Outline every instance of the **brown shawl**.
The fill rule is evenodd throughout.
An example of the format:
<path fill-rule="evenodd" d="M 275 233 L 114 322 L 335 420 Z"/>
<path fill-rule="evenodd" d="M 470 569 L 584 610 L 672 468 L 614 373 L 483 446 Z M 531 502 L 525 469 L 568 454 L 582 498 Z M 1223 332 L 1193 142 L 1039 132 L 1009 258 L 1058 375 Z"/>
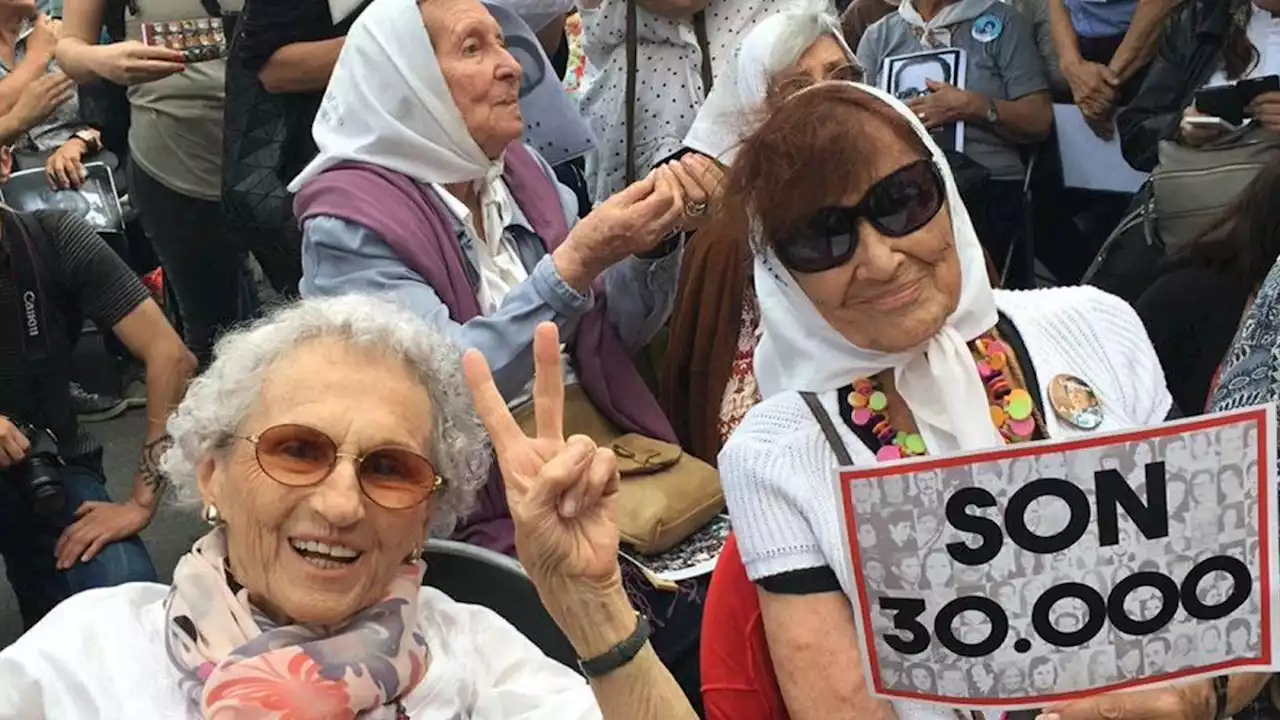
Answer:
<path fill-rule="evenodd" d="M 659 399 L 684 449 L 713 466 L 720 448 L 719 419 L 724 390 L 729 380 L 738 339 L 744 293 L 750 277 L 752 258 L 746 238 L 720 233 L 703 233 L 691 239 L 682 262 L 682 270 L 669 330 L 669 342 L 660 374 Z"/>

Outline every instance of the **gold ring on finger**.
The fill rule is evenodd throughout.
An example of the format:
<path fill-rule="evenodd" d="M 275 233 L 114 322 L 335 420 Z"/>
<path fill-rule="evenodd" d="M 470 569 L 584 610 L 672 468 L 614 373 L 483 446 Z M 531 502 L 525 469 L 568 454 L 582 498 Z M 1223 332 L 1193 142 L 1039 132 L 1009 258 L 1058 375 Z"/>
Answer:
<path fill-rule="evenodd" d="M 684 211 L 685 215 L 692 218 L 701 217 L 706 213 L 708 206 L 707 202 L 698 202 L 690 201 L 685 203 Z"/>

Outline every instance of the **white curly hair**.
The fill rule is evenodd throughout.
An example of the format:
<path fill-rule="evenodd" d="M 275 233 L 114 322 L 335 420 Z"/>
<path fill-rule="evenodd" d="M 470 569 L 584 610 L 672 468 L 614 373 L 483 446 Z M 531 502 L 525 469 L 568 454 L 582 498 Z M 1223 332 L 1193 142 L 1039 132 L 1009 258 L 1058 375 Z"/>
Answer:
<path fill-rule="evenodd" d="M 429 456 L 445 484 L 437 495 L 430 530 L 434 536 L 447 535 L 473 505 L 477 490 L 486 482 L 491 462 L 491 451 L 487 435 L 474 410 L 473 399 L 463 379 L 460 348 L 441 331 L 421 321 L 409 311 L 389 301 L 369 296 L 349 295 L 331 298 L 301 300 L 222 338 L 216 346 L 212 363 L 190 386 L 182 402 L 166 425 L 173 442 L 159 464 L 173 486 L 175 504 L 197 508 L 201 503 L 196 479 L 198 463 L 209 453 L 227 447 L 256 398 L 268 369 L 300 344 L 318 338 L 334 339 L 352 347 L 402 359 L 430 396 L 433 409 Z"/>

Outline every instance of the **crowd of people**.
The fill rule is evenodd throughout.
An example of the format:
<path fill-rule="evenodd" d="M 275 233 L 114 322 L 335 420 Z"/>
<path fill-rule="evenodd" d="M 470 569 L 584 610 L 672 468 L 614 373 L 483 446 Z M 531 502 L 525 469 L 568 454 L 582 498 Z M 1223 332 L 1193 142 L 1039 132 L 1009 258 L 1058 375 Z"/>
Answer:
<path fill-rule="evenodd" d="M 875 698 L 862 675 L 856 599 L 835 469 L 1156 426 L 1171 419 L 1270 402 L 1280 395 L 1280 148 L 1280 0 L 63 0 L 0 0 L 0 316 L 0 513 L 0 552 L 28 631 L 0 654 L 0 718 L 171 717 L 605 718 L 619 720 L 956 717 L 956 708 Z M 1204 458 L 1258 444 L 1244 437 L 1201 449 L 1144 445 L 1100 464 L 1134 480 L 1158 453 L 1170 468 L 1170 557 L 1110 556 L 1105 571 L 1010 549 L 988 580 L 1030 638 L 1027 574 L 1090 571 L 1114 587 L 1121 567 L 1189 567 L 1189 544 L 1206 528 L 1244 555 L 1257 511 L 1256 466 L 1217 472 Z M 1258 627 L 1236 620 L 1133 644 L 1112 631 L 1071 656 L 1038 639 L 1028 665 L 891 664 L 891 688 L 1010 699 L 1076 682 L 1101 686 L 1187 664 L 1192 642 L 1229 654 L 1259 645 Z M 434 590 L 422 547 L 443 537 L 517 559 L 580 663 L 560 665 L 498 614 Z M 1270 674 L 1245 673 L 1101 694 L 1040 710 L 1050 718 L 1280 719 Z M 967 479 L 938 478 L 858 500 L 870 518 L 853 542 L 922 551 L 866 568 L 871 587 L 928 591 L 962 582 L 945 551 L 922 552 L 940 534 L 940 515 L 908 507 Z M 1135 194 L 1066 187 L 1055 117 L 1067 110 L 1147 181 Z M 143 407 L 147 417 L 130 498 L 112 500 L 104 490 L 103 448 L 88 426 Z M 36 176 L 54 195 L 82 193 L 100 163 L 119 210 L 104 226 L 59 203 L 17 208 L 21 178 Z M 158 512 L 186 512 L 208 527 L 172 571 L 155 567 L 139 534 Z M 95 394 L 79 385 L 72 361 L 87 326 L 101 333 L 119 389 Z M 896 92 L 898 57 L 954 49 L 963 69 Z M 714 571 L 658 578 L 643 559 L 695 548 L 714 557 Z M 982 469 L 1016 492 L 1038 469 L 1017 463 Z M 1078 629 L 1088 608 L 1062 605 L 1052 622 Z"/>

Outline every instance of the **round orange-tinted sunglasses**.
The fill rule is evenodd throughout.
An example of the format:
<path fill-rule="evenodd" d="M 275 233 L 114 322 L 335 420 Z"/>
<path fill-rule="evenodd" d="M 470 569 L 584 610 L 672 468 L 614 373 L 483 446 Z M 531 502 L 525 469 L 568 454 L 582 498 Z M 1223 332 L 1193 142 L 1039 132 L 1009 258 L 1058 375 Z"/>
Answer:
<path fill-rule="evenodd" d="M 375 503 L 387 509 L 403 509 L 415 506 L 429 497 L 445 483 L 427 458 L 407 448 L 395 446 L 377 447 L 359 456 L 338 452 L 338 444 L 325 433 L 305 425 L 282 424 L 267 428 L 252 436 L 232 436 L 253 444 L 257 462 L 265 474 L 283 485 L 294 487 L 305 487 L 318 484 L 332 473 L 340 459 L 347 458 L 354 462 L 358 480 L 364 494 Z"/>

